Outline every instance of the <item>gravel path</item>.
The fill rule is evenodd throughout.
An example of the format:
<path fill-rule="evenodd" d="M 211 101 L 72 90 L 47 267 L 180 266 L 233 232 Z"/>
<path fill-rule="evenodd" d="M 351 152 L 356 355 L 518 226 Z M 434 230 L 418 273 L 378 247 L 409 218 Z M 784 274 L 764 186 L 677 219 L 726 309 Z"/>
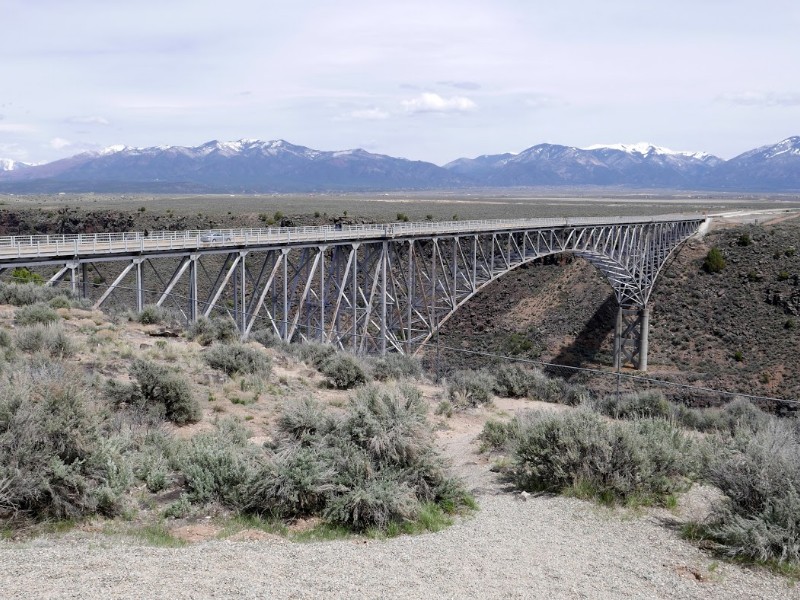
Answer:
<path fill-rule="evenodd" d="M 379 541 L 344 541 L 302 544 L 277 539 L 254 542 L 212 541 L 177 549 L 151 548 L 107 537 L 73 534 L 60 539 L 39 539 L 26 544 L 0 543 L 0 596 L 4 598 L 253 598 L 372 597 L 409 598 L 454 597 L 585 598 L 800 598 L 800 591 L 781 578 L 719 562 L 715 569 L 711 559 L 647 517 L 626 519 L 585 502 L 563 498 L 531 498 L 526 502 L 505 494 L 480 497 L 481 512 L 441 533 Z"/>

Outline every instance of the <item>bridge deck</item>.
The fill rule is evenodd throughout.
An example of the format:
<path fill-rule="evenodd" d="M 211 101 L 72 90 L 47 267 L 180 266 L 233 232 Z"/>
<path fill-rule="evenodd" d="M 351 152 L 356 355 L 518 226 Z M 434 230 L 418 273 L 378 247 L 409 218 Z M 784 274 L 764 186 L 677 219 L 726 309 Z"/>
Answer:
<path fill-rule="evenodd" d="M 641 217 L 601 217 L 483 220 L 352 225 L 170 231 L 45 235 L 0 236 L 0 268 L 3 263 L 13 264 L 21 259 L 38 260 L 90 256 L 144 254 L 161 252 L 214 251 L 226 249 L 343 243 L 351 241 L 397 238 L 422 238 L 441 235 L 484 233 L 534 229 L 686 221 L 705 219 L 703 214 L 676 214 Z"/>

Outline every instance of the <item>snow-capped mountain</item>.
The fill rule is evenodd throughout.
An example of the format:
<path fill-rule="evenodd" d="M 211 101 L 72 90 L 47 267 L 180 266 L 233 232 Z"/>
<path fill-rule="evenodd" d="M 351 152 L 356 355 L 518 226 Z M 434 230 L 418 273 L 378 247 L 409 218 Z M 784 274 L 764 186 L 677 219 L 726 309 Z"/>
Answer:
<path fill-rule="evenodd" d="M 766 190 L 800 191 L 800 136 L 794 136 L 772 145 L 766 145 L 744 153 L 727 161 L 714 170 L 708 183 L 717 189 L 735 189 L 761 191 Z"/>
<path fill-rule="evenodd" d="M 609 144 L 611 145 L 598 144 L 583 148 L 586 150 L 615 150 L 642 157 L 663 156 L 674 156 L 705 161 L 709 160 L 722 162 L 720 159 L 704 152 L 681 151 L 677 151 L 662 147 L 656 146 L 646 142 L 642 142 L 634 144 Z"/>
<path fill-rule="evenodd" d="M 231 142 L 211 141 L 196 147 L 162 146 L 141 148 L 114 145 L 97 152 L 88 152 L 27 170 L 12 177 L 0 177 L 0 188 L 16 187 L 34 190 L 101 191 L 139 191 L 254 192 L 269 191 L 368 190 L 442 188 L 461 184 L 457 176 L 433 164 L 370 153 L 360 149 L 340 151 L 320 151 L 292 144 L 283 140 L 265 141 L 243 139 Z"/>
<path fill-rule="evenodd" d="M 593 146 L 583 149 L 574 147 L 540 143 L 517 154 L 487 155 L 472 159 L 462 159 L 449 163 L 445 167 L 459 174 L 482 179 L 488 185 L 630 185 L 642 187 L 683 187 L 702 176 L 724 161 L 711 155 L 697 152 L 679 152 L 647 144 L 626 145 L 622 144 Z"/>
<path fill-rule="evenodd" d="M 520 152 L 462 158 L 442 166 L 372 153 L 363 150 L 321 151 L 279 140 L 267 141 L 248 139 L 224 142 L 214 140 L 195 147 L 173 146 L 135 147 L 111 146 L 98 152 L 87 152 L 47 164 L 31 165 L 9 161 L 0 161 L 0 191 L 23 192 L 81 191 L 150 192 L 261 192 L 364 191 L 415 189 L 453 189 L 473 187 L 544 186 L 608 186 L 655 189 L 741 190 L 771 192 L 800 191 L 800 137 L 792 137 L 773 145 L 763 146 L 727 161 L 703 152 L 676 151 L 646 143 L 599 145 L 582 148 L 552 144 L 538 144 Z"/>
<path fill-rule="evenodd" d="M 9 159 L 0 158 L 0 172 L 4 172 L 15 171 L 27 168 L 31 166 L 31 164 Z"/>

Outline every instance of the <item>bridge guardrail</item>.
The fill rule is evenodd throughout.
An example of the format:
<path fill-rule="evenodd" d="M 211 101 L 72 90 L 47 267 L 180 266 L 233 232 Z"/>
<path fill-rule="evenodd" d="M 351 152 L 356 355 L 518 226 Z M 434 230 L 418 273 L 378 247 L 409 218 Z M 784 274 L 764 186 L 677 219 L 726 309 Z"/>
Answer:
<path fill-rule="evenodd" d="M 131 252 L 185 250 L 249 246 L 269 244 L 316 242 L 321 243 L 354 239 L 371 239 L 385 237 L 412 237 L 422 235 L 464 233 L 555 227 L 648 223 L 659 221 L 680 221 L 704 219 L 704 215 L 675 214 L 643 217 L 581 217 L 526 219 L 511 219 L 348 225 L 222 229 L 140 232 L 142 231 L 84 234 L 49 234 L 14 236 L 0 236 L 0 260 L 13 258 L 74 256 L 90 253 L 111 254 Z"/>

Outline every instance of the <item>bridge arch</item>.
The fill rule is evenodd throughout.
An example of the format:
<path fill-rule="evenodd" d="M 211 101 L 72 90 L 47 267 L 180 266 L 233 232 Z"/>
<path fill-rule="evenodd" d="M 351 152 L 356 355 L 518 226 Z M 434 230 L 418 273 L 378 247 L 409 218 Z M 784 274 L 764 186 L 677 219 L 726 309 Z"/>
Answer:
<path fill-rule="evenodd" d="M 569 251 L 556 251 L 536 257 L 533 257 L 513 265 L 509 269 L 498 274 L 482 283 L 473 291 L 459 301 L 457 305 L 438 322 L 433 330 L 424 338 L 420 344 L 420 349 L 429 342 L 444 325 L 464 306 L 477 295 L 481 293 L 484 289 L 500 280 L 506 276 L 519 268 L 533 263 L 538 260 L 553 256 L 565 254 L 571 254 L 585 259 L 596 268 L 606 279 L 610 285 L 612 285 L 605 271 L 598 266 L 588 255 L 582 255 Z M 598 260 L 608 260 L 607 258 L 599 255 L 592 257 Z"/>

